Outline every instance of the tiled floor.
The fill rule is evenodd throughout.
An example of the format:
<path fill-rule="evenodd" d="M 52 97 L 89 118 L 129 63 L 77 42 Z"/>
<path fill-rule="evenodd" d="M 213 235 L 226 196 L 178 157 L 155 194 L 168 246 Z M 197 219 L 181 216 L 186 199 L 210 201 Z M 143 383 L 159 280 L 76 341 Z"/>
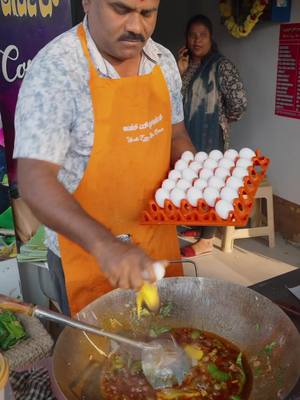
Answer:
<path fill-rule="evenodd" d="M 293 246 L 285 241 L 281 236 L 276 235 L 276 247 L 273 249 L 268 248 L 266 242 L 261 239 L 244 239 L 236 240 L 234 249 L 232 253 L 225 253 L 220 250 L 221 242 L 218 238 L 215 241 L 215 247 L 212 255 L 195 258 L 197 266 L 197 274 L 200 276 L 221 279 L 248 286 L 273 277 L 290 271 L 300 266 L 300 247 Z M 192 264 L 184 264 L 185 274 L 194 276 L 195 272 Z"/>

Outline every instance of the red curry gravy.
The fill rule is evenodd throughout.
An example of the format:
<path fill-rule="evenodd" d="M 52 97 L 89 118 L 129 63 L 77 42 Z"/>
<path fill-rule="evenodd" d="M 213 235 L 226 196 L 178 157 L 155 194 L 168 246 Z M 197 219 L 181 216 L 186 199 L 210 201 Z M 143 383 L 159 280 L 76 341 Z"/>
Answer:
<path fill-rule="evenodd" d="M 169 389 L 159 390 L 154 390 L 147 381 L 143 374 L 140 361 L 133 361 L 123 355 L 116 353 L 108 360 L 103 370 L 101 381 L 101 392 L 104 399 L 109 400 L 183 400 L 187 399 L 200 400 L 244 400 L 248 399 L 252 383 L 251 372 L 246 360 L 238 348 L 226 340 L 214 334 L 189 328 L 177 328 L 170 331 L 179 345 L 183 347 L 192 361 L 192 368 L 182 384 Z"/>

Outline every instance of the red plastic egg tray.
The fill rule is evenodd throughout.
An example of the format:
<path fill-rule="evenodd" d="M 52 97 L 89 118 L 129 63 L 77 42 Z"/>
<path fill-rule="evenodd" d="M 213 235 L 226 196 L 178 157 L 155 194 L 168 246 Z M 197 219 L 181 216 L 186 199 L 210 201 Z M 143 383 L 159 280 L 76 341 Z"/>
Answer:
<path fill-rule="evenodd" d="M 155 200 L 151 199 L 147 209 L 142 212 L 141 224 L 147 224 L 152 225 L 157 224 L 199 226 L 245 226 L 251 214 L 256 192 L 260 184 L 265 177 L 268 167 L 270 163 L 270 159 L 262 155 L 260 150 L 256 150 L 256 156 L 252 158 L 253 165 L 248 167 L 249 175 L 245 177 L 243 181 L 244 185 L 239 190 L 239 197 L 233 202 L 234 211 L 230 212 L 227 219 L 225 220 L 218 216 L 214 208 L 207 205 L 203 199 L 199 199 L 197 207 L 191 206 L 187 200 L 182 200 L 180 207 L 176 207 L 171 201 L 166 200 L 164 204 L 164 208 L 159 207 Z"/>

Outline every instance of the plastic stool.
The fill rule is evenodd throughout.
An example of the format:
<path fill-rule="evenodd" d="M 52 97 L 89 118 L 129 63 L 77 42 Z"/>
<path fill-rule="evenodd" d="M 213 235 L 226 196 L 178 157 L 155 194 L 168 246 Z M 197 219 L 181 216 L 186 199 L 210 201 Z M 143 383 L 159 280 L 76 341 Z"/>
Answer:
<path fill-rule="evenodd" d="M 222 244 L 222 251 L 229 253 L 233 251 L 234 241 L 236 239 L 255 237 L 266 236 L 268 237 L 269 247 L 271 248 L 275 247 L 274 213 L 273 204 L 273 194 L 272 187 L 266 178 L 261 184 L 256 193 L 255 198 L 256 199 L 251 217 L 250 218 L 250 228 L 237 228 L 230 226 L 225 228 Z M 263 215 L 261 211 L 261 199 L 266 199 L 267 211 L 266 226 L 260 226 L 263 220 Z"/>

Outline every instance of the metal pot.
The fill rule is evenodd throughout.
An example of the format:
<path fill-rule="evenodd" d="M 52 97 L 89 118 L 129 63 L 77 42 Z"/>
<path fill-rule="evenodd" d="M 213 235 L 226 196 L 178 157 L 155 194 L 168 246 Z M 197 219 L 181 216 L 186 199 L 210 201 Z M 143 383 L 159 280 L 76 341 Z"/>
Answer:
<path fill-rule="evenodd" d="M 253 385 L 249 400 L 265 400 L 284 399 L 293 388 L 300 374 L 300 336 L 295 326 L 282 310 L 265 297 L 246 287 L 218 280 L 203 278 L 182 277 L 165 279 L 159 282 L 159 290 L 162 302 L 170 302 L 174 304 L 172 315 L 157 323 L 174 327 L 192 327 L 211 332 L 223 337 L 238 346 L 248 359 L 253 375 Z M 57 341 L 54 352 L 53 369 L 56 383 L 59 390 L 58 397 L 62 399 L 75 400 L 81 399 L 90 400 L 101 400 L 100 377 L 102 364 L 110 350 L 110 342 L 100 337 L 87 337 L 81 332 L 66 328 Z M 108 320 L 118 331 L 117 321 L 126 326 L 130 317 L 129 303 L 134 304 L 135 296 L 134 291 L 114 290 L 88 305 L 79 315 L 79 319 L 107 328 Z"/>

